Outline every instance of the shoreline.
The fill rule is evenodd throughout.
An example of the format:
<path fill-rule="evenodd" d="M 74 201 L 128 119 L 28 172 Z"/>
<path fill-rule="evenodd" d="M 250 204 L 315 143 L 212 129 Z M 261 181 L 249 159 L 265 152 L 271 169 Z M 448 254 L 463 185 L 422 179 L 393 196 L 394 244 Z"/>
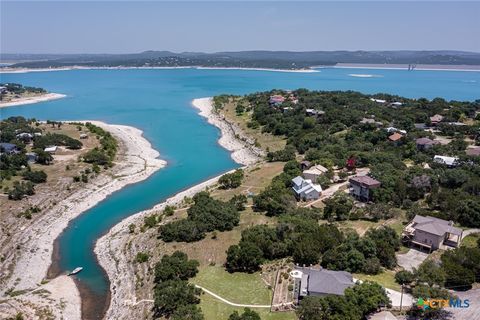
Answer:
<path fill-rule="evenodd" d="M 311 67 L 314 68 L 323 69 L 327 68 L 350 69 L 361 69 L 384 70 L 403 70 L 408 71 L 408 64 L 367 64 L 345 63 L 339 63 L 334 66 L 325 66 Z M 439 71 L 476 72 L 480 72 L 480 65 L 436 65 L 418 64 L 413 71 Z"/>
<path fill-rule="evenodd" d="M 119 66 L 111 67 L 103 66 L 105 67 L 85 66 L 72 66 L 70 67 L 46 68 L 18 68 L 8 67 L 0 68 L 0 74 L 14 74 L 19 73 L 42 72 L 64 71 L 81 70 L 163 70 L 186 69 L 209 70 L 233 70 L 256 71 L 286 72 L 301 73 L 316 73 L 321 71 L 310 68 L 296 69 L 279 69 L 271 68 L 237 67 L 214 67 L 192 66 L 174 66 L 170 67 L 166 66 L 150 66 L 152 67 L 144 66 L 137 67 Z"/>
<path fill-rule="evenodd" d="M 97 240 L 94 251 L 101 266 L 107 273 L 110 284 L 110 291 L 111 295 L 110 304 L 106 313 L 104 319 L 130 319 L 131 314 L 137 305 L 135 286 L 135 274 L 134 265 L 127 261 L 123 249 L 132 235 L 127 227 L 132 223 L 137 224 L 142 222 L 144 217 L 164 209 L 166 205 L 175 205 L 182 202 L 185 197 L 191 197 L 197 193 L 217 183 L 218 179 L 225 173 L 223 173 L 179 192 L 154 206 L 153 208 L 139 212 L 126 218 L 110 229 L 107 233 Z M 231 156 L 234 161 L 245 166 L 249 166 L 259 161 L 260 157 L 251 150 L 249 143 L 238 138 L 242 133 L 233 129 L 227 121 L 213 112 L 212 98 L 201 98 L 192 100 L 192 106 L 200 110 L 199 114 L 207 119 L 209 123 L 220 129 L 221 133 L 218 143 L 223 147 L 231 152 Z M 153 299 L 152 296 L 140 298 L 138 300 Z M 138 305 L 140 309 L 146 306 Z M 236 169 L 228 171 L 232 172 Z"/>
<path fill-rule="evenodd" d="M 3 108 L 32 104 L 43 102 L 60 99 L 66 97 L 66 95 L 57 93 L 47 93 L 42 95 L 38 96 L 19 98 L 6 102 L 0 102 L 0 109 Z"/>
<path fill-rule="evenodd" d="M 82 188 L 46 211 L 36 224 L 15 235 L 13 241 L 22 244 L 22 251 L 14 261 L 14 268 L 2 285 L 5 289 L 12 288 L 28 291 L 45 287 L 40 285 L 47 276 L 48 270 L 52 264 L 54 242 L 72 220 L 91 208 L 114 192 L 119 190 L 127 185 L 144 180 L 167 164 L 164 160 L 158 159 L 159 154 L 143 136 L 143 132 L 137 128 L 121 125 L 113 125 L 97 121 L 80 121 L 84 122 L 90 122 L 108 131 L 118 140 L 120 147 L 113 169 L 106 173 L 102 173 Z M 60 283 L 69 283 L 67 291 L 71 292 L 75 299 L 80 300 L 80 293 L 72 278 L 68 277 L 69 281 Z M 77 300 L 78 314 L 69 314 L 69 319 L 80 319 L 80 304 Z M 25 297 L 29 301 L 28 296 L 21 295 L 11 299 L 7 294 L 1 297 L 10 300 L 16 300 L 20 297 Z M 50 283 L 65 276 L 61 276 L 49 281 Z M 73 304 L 66 300 L 66 305 Z M 56 310 L 58 315 L 62 310 Z"/>

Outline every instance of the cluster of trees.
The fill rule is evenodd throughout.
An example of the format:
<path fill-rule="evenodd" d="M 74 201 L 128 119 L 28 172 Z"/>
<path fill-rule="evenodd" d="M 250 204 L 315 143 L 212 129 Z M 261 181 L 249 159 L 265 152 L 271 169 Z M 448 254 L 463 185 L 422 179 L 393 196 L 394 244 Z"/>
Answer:
<path fill-rule="evenodd" d="M 365 319 L 367 315 L 377 311 L 380 307 L 386 307 L 390 305 L 390 301 L 384 289 L 377 283 L 367 281 L 361 284 L 357 284 L 351 288 L 346 288 L 344 296 L 331 295 L 323 297 L 308 296 L 302 299 L 297 311 L 298 319 L 305 320 L 327 320 L 331 319 L 354 320 L 358 320 Z"/>
<path fill-rule="evenodd" d="M 117 152 L 118 144 L 115 138 L 107 131 L 87 121 L 86 126 L 90 132 L 96 135 L 100 142 L 101 146 L 100 148 L 95 148 L 89 151 L 82 156 L 85 162 L 103 166 L 111 166 Z"/>
<path fill-rule="evenodd" d="M 44 93 L 48 92 L 45 89 L 37 87 L 25 86 L 15 83 L 1 83 L 0 86 L 6 87 L 6 91 L 7 91 L 16 95 L 20 95 L 26 93 Z"/>
<path fill-rule="evenodd" d="M 33 150 L 38 149 L 42 150 L 49 146 L 55 145 L 58 146 L 65 146 L 70 149 L 81 149 L 83 145 L 81 141 L 70 137 L 64 134 L 54 133 L 47 133 L 43 135 L 34 139 Z"/>
<path fill-rule="evenodd" d="M 240 186 L 242 182 L 244 177 L 244 173 L 242 169 L 237 169 L 232 173 L 228 173 L 220 177 L 219 181 L 220 187 L 220 188 L 225 189 L 231 189 L 236 188 Z"/>
<path fill-rule="evenodd" d="M 239 244 L 230 246 L 227 252 L 227 260 L 225 266 L 229 272 L 256 272 L 264 261 L 287 257 L 292 257 L 295 263 L 303 265 L 310 265 L 320 263 L 323 267 L 334 270 L 344 270 L 352 272 L 362 272 L 370 274 L 376 274 L 380 272 L 382 266 L 390 269 L 396 266 L 395 252 L 400 248 L 400 239 L 393 229 L 386 227 L 369 230 L 362 239 L 355 233 L 344 234 L 335 226 L 331 224 L 319 224 L 310 209 L 301 209 L 297 211 L 281 216 L 277 226 L 257 225 L 243 231 Z"/>
<path fill-rule="evenodd" d="M 216 230 L 221 231 L 227 231 L 238 225 L 240 219 L 240 215 L 235 204 L 231 202 L 225 202 L 213 199 L 207 192 L 199 192 L 193 198 L 193 204 L 187 211 L 188 215 L 187 218 L 168 223 L 159 227 L 159 237 L 164 241 L 169 242 L 173 241 L 192 242 L 200 240 L 204 238 L 206 233 Z"/>
<path fill-rule="evenodd" d="M 356 233 L 351 233 L 347 234 L 346 239 L 342 244 L 331 249 L 323 254 L 321 264 L 325 268 L 333 270 L 345 270 L 351 272 L 362 272 L 368 274 L 378 274 L 381 270 L 381 266 L 390 269 L 395 267 L 397 263 L 395 253 L 400 247 L 400 238 L 393 229 L 387 226 L 384 226 L 376 229 L 369 229 L 364 236 L 360 238 Z"/>
<path fill-rule="evenodd" d="M 34 189 L 34 185 L 32 182 L 28 181 L 15 181 L 13 184 L 13 188 L 10 190 L 8 190 L 8 198 L 11 200 L 19 200 L 23 199 L 24 196 L 28 196 L 36 194 L 35 193 Z"/>
<path fill-rule="evenodd" d="M 256 312 L 248 308 L 245 308 L 243 313 L 240 314 L 236 311 L 235 311 L 229 316 L 228 320 L 261 320 L 260 315 Z"/>
<path fill-rule="evenodd" d="M 194 260 L 189 260 L 186 254 L 176 250 L 172 255 L 166 255 L 155 265 L 154 292 L 154 305 L 153 310 L 156 318 L 161 318 L 165 317 L 169 319 L 176 320 L 192 319 L 193 320 L 203 320 L 204 318 L 200 308 L 196 305 L 200 302 L 199 296 L 202 291 L 187 281 L 198 273 L 198 261 Z"/>

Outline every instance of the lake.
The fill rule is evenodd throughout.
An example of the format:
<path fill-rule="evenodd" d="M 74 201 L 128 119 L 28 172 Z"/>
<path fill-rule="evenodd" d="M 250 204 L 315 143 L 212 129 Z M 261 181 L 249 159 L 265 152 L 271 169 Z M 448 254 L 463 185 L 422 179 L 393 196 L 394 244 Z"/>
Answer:
<path fill-rule="evenodd" d="M 354 90 L 366 93 L 384 92 L 414 98 L 424 97 L 429 98 L 439 97 L 458 100 L 474 100 L 480 98 L 480 72 L 452 71 L 423 71 L 325 68 L 313 73 L 231 70 L 168 69 L 141 70 L 137 69 L 117 70 L 81 70 L 8 74 L 0 74 L 0 82 L 13 82 L 31 86 L 42 87 L 49 91 L 66 94 L 67 98 L 43 103 L 0 109 L 0 118 L 19 115 L 42 120 L 99 120 L 114 124 L 122 124 L 134 126 L 144 131 L 144 135 L 168 162 L 168 166 L 144 181 L 127 187 L 115 193 L 71 222 L 59 239 L 60 268 L 64 271 L 71 270 L 78 266 L 85 267 L 78 277 L 82 284 L 94 293 L 104 297 L 108 291 L 108 282 L 93 253 L 93 246 L 97 239 L 125 217 L 149 208 L 183 189 L 239 166 L 231 160 L 228 152 L 216 144 L 220 132 L 200 117 L 191 105 L 191 99 L 224 93 L 243 94 L 276 88 L 287 89 L 305 88 L 319 90 Z"/>

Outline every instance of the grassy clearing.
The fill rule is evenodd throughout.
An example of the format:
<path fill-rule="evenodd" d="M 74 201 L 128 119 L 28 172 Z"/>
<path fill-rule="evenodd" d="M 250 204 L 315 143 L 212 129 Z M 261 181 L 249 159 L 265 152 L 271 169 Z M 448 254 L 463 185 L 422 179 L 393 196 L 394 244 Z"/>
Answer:
<path fill-rule="evenodd" d="M 202 294 L 200 306 L 206 319 L 211 320 L 224 320 L 228 319 L 229 315 L 235 311 L 242 312 L 244 308 L 231 306 L 222 302 L 207 294 Z M 263 308 L 255 308 L 254 310 L 259 314 L 262 320 L 293 320 L 297 319 L 294 312 L 280 312 L 272 313 L 269 309 Z"/>
<path fill-rule="evenodd" d="M 286 140 L 284 137 L 276 136 L 266 133 L 262 133 L 260 128 L 254 129 L 248 128 L 247 124 L 251 121 L 251 113 L 244 113 L 241 115 L 237 115 L 235 110 L 236 106 L 236 103 L 232 101 L 224 105 L 224 107 L 221 112 L 229 121 L 238 125 L 247 136 L 251 137 L 257 141 L 262 149 L 266 149 L 268 147 L 270 151 L 275 151 L 284 149 L 286 144 Z"/>
<path fill-rule="evenodd" d="M 474 233 L 469 235 L 462 240 L 461 246 L 463 247 L 467 247 L 472 248 L 477 247 L 477 242 L 480 237 L 480 233 Z"/>
<path fill-rule="evenodd" d="M 364 281 L 373 281 L 378 283 L 384 287 L 387 288 L 399 291 L 401 290 L 401 286 L 397 283 L 395 281 L 395 272 L 391 270 L 384 270 L 383 272 L 377 275 L 353 274 L 354 278 Z"/>
<path fill-rule="evenodd" d="M 245 304 L 253 304 L 266 305 L 271 304 L 272 292 L 262 280 L 259 272 L 251 274 L 243 273 L 228 273 L 222 266 L 205 266 L 200 269 L 196 277 L 191 280 L 192 282 L 205 288 L 234 303 Z"/>

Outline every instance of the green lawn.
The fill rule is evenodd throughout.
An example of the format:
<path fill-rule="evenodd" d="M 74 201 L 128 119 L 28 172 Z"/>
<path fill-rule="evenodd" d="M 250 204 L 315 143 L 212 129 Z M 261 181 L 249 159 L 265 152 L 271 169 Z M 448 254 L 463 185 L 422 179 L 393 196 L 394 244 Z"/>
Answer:
<path fill-rule="evenodd" d="M 262 280 L 259 273 L 248 274 L 244 273 L 228 273 L 223 267 L 215 266 L 200 267 L 199 272 L 195 278 L 191 279 L 192 283 L 199 285 L 226 299 L 231 302 L 241 304 L 254 304 L 267 305 L 271 303 L 272 293 Z"/>
<path fill-rule="evenodd" d="M 472 248 L 477 247 L 477 242 L 480 237 L 480 233 L 474 233 L 469 235 L 462 240 L 461 245 L 463 247 L 468 247 Z"/>
<path fill-rule="evenodd" d="M 376 282 L 383 286 L 383 287 L 399 291 L 401 290 L 401 286 L 397 283 L 395 281 L 395 272 L 390 270 L 384 270 L 383 272 L 377 275 L 376 275 L 354 274 L 353 277 L 360 280 L 364 281 L 368 281 L 367 280 Z"/>
<path fill-rule="evenodd" d="M 243 308 L 239 307 L 234 307 L 220 301 L 209 295 L 205 293 L 201 297 L 201 301 L 200 306 L 205 317 L 205 319 L 212 320 L 227 320 L 228 318 L 234 311 L 243 312 Z M 278 312 L 272 313 L 269 309 L 259 308 L 252 309 L 260 314 L 261 320 L 293 320 L 297 319 L 294 312 Z"/>

